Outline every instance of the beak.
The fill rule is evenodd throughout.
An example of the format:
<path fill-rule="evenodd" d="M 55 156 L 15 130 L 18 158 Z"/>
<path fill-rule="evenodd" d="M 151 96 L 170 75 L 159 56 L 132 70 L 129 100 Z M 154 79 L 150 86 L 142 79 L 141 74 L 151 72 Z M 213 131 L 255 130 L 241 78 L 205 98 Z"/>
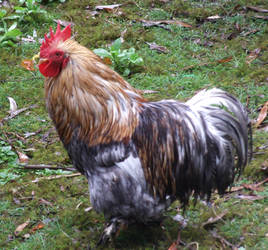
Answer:
<path fill-rule="evenodd" d="M 32 61 L 34 61 L 39 58 L 40 58 L 40 53 L 37 54 L 32 57 Z"/>
<path fill-rule="evenodd" d="M 45 58 L 40 58 L 39 61 L 38 65 L 39 63 L 39 65 L 49 60 Z"/>

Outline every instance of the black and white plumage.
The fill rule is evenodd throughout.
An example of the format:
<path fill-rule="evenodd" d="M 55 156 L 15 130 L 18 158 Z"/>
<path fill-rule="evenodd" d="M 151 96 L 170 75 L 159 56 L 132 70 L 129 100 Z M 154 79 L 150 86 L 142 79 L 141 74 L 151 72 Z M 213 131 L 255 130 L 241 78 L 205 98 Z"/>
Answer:
<path fill-rule="evenodd" d="M 75 166 L 88 177 L 91 202 L 95 210 L 104 214 L 107 219 L 115 218 L 146 223 L 160 219 L 163 212 L 174 200 L 179 199 L 183 204 L 187 204 L 190 195 L 194 192 L 194 195 L 209 198 L 213 190 L 217 189 L 220 194 L 224 193 L 227 187 L 233 183 L 235 175 L 240 173 L 247 163 L 248 155 L 248 136 L 250 124 L 246 110 L 238 100 L 224 91 L 215 88 L 201 91 L 186 103 L 170 100 L 142 103 L 139 114 L 139 122 L 130 140 L 126 142 L 117 142 L 89 147 L 75 136 L 73 136 L 70 143 L 66 146 Z"/>

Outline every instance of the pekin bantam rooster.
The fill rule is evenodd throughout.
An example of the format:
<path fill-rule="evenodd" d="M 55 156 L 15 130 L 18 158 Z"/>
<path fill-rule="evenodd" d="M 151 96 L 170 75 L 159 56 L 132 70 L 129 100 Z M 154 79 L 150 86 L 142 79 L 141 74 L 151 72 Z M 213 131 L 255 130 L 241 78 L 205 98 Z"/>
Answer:
<path fill-rule="evenodd" d="M 203 90 L 185 103 L 174 100 L 165 100 L 154 102 L 146 101 L 139 91 L 135 89 L 118 74 L 103 63 L 101 59 L 92 52 L 71 39 L 71 30 L 70 25 L 61 31 L 59 23 L 55 34 L 50 27 L 50 36 L 45 35 L 45 39 L 40 48 L 39 70 L 45 77 L 45 85 L 46 103 L 49 114 L 53 121 L 60 138 L 64 145 L 75 167 L 88 178 L 91 205 L 98 212 L 102 212 L 109 223 L 103 234 L 104 240 L 113 234 L 121 223 L 136 222 L 147 223 L 160 220 L 162 214 L 171 203 L 177 199 L 184 205 L 187 205 L 190 195 L 209 199 L 215 189 L 220 195 L 233 183 L 235 176 L 240 174 L 248 160 L 250 123 L 247 112 L 240 102 L 234 97 L 222 90 L 214 88 L 209 90 Z"/>

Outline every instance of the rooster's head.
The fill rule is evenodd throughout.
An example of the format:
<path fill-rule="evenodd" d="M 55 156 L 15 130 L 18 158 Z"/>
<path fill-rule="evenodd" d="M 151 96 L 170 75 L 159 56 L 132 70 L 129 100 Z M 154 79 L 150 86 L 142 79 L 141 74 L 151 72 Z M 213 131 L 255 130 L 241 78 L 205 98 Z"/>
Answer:
<path fill-rule="evenodd" d="M 49 37 L 45 34 L 44 38 L 45 38 L 40 48 L 40 54 L 39 69 L 42 74 L 46 77 L 56 77 L 60 72 L 67 64 L 69 60 L 68 54 L 67 56 L 64 51 L 59 48 L 58 47 L 59 43 L 63 42 L 67 40 L 71 37 L 71 29 L 69 24 L 65 29 L 61 31 L 59 22 L 55 33 L 54 34 L 52 28 L 50 28 L 50 37 Z"/>

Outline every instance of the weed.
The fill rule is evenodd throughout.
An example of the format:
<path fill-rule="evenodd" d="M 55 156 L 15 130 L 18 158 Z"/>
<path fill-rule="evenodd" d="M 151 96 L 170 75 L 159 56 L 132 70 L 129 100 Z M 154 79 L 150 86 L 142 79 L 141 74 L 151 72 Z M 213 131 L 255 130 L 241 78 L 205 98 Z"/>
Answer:
<path fill-rule="evenodd" d="M 142 66 L 143 64 L 143 59 L 135 52 L 135 48 L 132 48 L 121 50 L 121 38 L 117 38 L 119 39 L 115 40 L 108 50 L 104 49 L 97 49 L 93 50 L 96 54 L 100 56 L 104 61 L 111 60 L 114 69 L 125 76 L 127 76 L 132 72 L 137 69 L 138 66 Z"/>
<path fill-rule="evenodd" d="M 16 28 L 17 26 L 17 22 L 15 22 L 8 28 L 6 23 L 2 18 L 2 21 L 3 27 L 0 27 L 0 47 L 11 46 L 13 47 L 16 46 L 17 38 L 19 36 L 22 34 L 20 30 Z"/>

